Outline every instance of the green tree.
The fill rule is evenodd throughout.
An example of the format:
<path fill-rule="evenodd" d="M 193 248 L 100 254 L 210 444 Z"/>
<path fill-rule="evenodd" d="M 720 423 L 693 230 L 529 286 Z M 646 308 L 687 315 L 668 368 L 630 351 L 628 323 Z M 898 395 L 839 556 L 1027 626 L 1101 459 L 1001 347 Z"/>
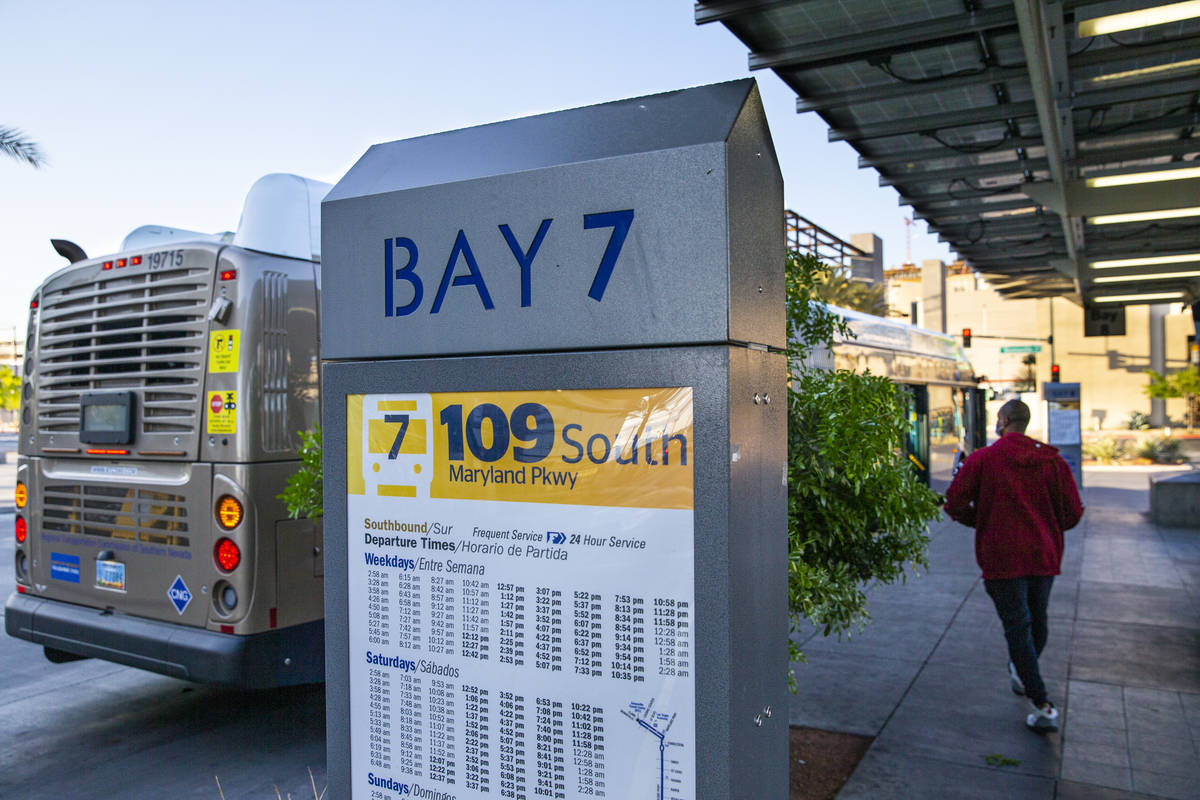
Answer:
<path fill-rule="evenodd" d="M 906 406 L 895 385 L 883 377 L 842 370 L 825 371 L 803 365 L 815 347 L 831 347 L 835 335 L 851 335 L 844 321 L 819 302 L 819 282 L 826 269 L 814 256 L 791 253 L 787 263 L 787 305 L 792 373 L 788 398 L 788 465 L 789 603 L 792 631 L 796 633 L 805 618 L 828 635 L 862 627 L 870 618 L 864 583 L 871 580 L 888 583 L 904 577 L 906 563 L 926 567 L 927 523 L 938 516 L 937 496 L 917 479 L 905 457 L 901 441 L 907 426 Z M 788 648 L 793 661 L 804 659 L 799 647 L 791 640 Z"/>
<path fill-rule="evenodd" d="M 881 284 L 877 285 L 851 279 L 845 270 L 831 268 L 822 263 L 814 286 L 816 298 L 823 302 L 836 306 L 884 317 L 888 316 L 889 310 L 886 300 L 886 288 Z"/>
<path fill-rule="evenodd" d="M 1017 392 L 1029 392 L 1036 391 L 1037 385 L 1036 365 L 1037 359 L 1036 355 L 1032 354 L 1028 354 L 1022 358 L 1023 369 L 1020 376 L 1013 387 Z"/>
<path fill-rule="evenodd" d="M 1151 382 L 1142 391 L 1153 399 L 1163 399 L 1186 398 L 1187 418 L 1186 423 L 1189 431 L 1195 427 L 1194 400 L 1200 393 L 1200 373 L 1194 365 L 1168 375 L 1161 374 L 1152 369 L 1146 370 Z"/>
<path fill-rule="evenodd" d="M 301 444 L 298 452 L 301 460 L 299 468 L 289 477 L 284 492 L 277 497 L 284 502 L 292 519 L 303 517 L 317 519 L 323 517 L 323 478 L 322 465 L 323 447 L 321 426 L 317 423 L 311 431 L 299 433 Z"/>
<path fill-rule="evenodd" d="M 35 168 L 41 167 L 46 163 L 43 155 L 37 143 L 27 138 L 20 130 L 10 127 L 0 126 L 0 153 L 26 163 Z"/>
<path fill-rule="evenodd" d="M 9 410 L 18 410 L 20 403 L 20 393 L 21 381 L 9 366 L 0 365 L 0 409 Z"/>

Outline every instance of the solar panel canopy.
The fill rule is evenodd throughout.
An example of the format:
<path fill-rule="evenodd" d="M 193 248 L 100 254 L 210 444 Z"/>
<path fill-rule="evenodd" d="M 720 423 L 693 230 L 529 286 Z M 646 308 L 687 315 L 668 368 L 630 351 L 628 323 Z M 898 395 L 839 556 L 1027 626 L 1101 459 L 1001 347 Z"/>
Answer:
<path fill-rule="evenodd" d="M 1200 2 L 985 0 L 731 0 L 695 3 L 696 23 L 721 23 L 748 47 L 750 70 L 772 69 L 796 93 L 798 112 L 819 114 L 829 127 L 829 141 L 846 141 L 858 151 L 860 167 L 877 170 L 881 186 L 895 187 L 903 204 L 1004 295 L 1014 298 L 1066 296 L 1089 305 L 1200 300 Z"/>

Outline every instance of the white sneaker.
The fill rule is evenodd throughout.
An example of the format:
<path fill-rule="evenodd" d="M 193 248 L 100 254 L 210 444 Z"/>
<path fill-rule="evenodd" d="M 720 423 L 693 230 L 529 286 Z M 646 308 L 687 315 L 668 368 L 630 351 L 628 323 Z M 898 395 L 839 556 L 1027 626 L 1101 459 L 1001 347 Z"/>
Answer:
<path fill-rule="evenodd" d="M 1008 664 L 1009 675 L 1011 680 L 1011 689 L 1014 694 L 1021 696 L 1025 696 L 1025 688 L 1015 668 L 1015 665 L 1010 661 Z"/>
<path fill-rule="evenodd" d="M 1026 723 L 1029 728 L 1038 732 L 1057 732 L 1058 726 L 1059 712 L 1051 702 L 1047 701 L 1040 707 L 1031 703 L 1031 713 L 1027 716 Z"/>

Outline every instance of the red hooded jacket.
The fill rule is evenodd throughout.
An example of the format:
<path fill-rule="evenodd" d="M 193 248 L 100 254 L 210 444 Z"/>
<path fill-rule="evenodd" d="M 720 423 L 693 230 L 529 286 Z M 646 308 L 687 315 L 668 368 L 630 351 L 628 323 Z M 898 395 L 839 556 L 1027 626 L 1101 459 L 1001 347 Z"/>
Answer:
<path fill-rule="evenodd" d="M 945 512 L 953 519 L 976 530 L 975 548 L 977 561 L 986 580 L 1034 576 L 1059 575 L 1063 551 L 1063 532 L 1075 526 L 1081 518 L 1083 509 L 1070 467 L 1059 455 L 1057 449 L 1018 433 L 1007 433 L 994 443 L 973 453 L 965 460 L 946 494 Z"/>

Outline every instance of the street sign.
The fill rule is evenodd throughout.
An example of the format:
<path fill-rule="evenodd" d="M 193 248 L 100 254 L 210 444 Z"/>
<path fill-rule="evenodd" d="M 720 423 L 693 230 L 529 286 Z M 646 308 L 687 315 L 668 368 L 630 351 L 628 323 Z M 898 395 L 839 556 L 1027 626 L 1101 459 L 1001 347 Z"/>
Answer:
<path fill-rule="evenodd" d="M 1040 353 L 1043 348 L 1039 345 L 1017 345 L 1015 346 L 1009 346 L 1001 347 L 1000 352 L 1003 354 L 1017 354 Z"/>

